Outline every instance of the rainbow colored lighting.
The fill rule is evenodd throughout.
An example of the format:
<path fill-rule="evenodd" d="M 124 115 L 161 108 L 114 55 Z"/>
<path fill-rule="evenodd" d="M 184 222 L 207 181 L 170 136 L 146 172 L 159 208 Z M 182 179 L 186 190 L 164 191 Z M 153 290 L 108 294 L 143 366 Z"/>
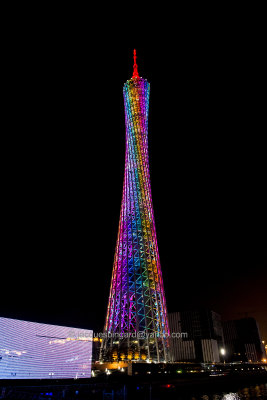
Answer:
<path fill-rule="evenodd" d="M 108 336 L 102 341 L 101 360 L 134 359 L 138 360 L 163 362 L 168 361 L 169 333 L 165 297 L 157 241 L 153 208 L 150 183 L 148 148 L 148 120 L 150 85 L 147 80 L 139 77 L 136 61 L 136 53 L 134 50 L 134 60 L 133 77 L 124 84 L 123 92 L 124 98 L 126 133 L 126 148 L 124 182 L 118 235 L 115 253 L 111 286 L 104 332 Z"/>

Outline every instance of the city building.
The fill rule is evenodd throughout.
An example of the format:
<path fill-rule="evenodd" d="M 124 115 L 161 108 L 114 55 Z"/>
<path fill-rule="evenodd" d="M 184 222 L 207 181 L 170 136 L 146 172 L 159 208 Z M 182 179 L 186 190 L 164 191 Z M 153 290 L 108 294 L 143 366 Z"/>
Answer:
<path fill-rule="evenodd" d="M 139 76 L 136 60 L 136 52 L 134 51 L 133 77 L 125 83 L 123 88 L 125 115 L 126 135 L 125 167 L 122 199 L 118 234 L 115 252 L 111 284 L 104 332 L 106 336 L 102 341 L 100 361 L 134 360 L 163 362 L 169 360 L 169 341 L 167 336 L 169 332 L 163 283 L 157 240 L 151 192 L 150 182 L 148 148 L 148 120 L 150 85 L 147 80 Z"/>
<path fill-rule="evenodd" d="M 102 339 L 97 337 L 95 337 L 93 338 L 92 351 L 92 363 L 98 362 L 99 360 L 100 355 L 100 351 Z"/>
<path fill-rule="evenodd" d="M 75 328 L 38 323 L 0 317 L 0 379 L 47 379 L 70 378 L 87 378 L 91 377 L 92 339 L 93 331 Z"/>
<path fill-rule="evenodd" d="M 262 341 L 259 329 L 257 322 L 254 318 L 250 317 L 251 318 L 243 318 L 238 320 L 224 321 L 223 324 L 223 329 L 225 341 L 226 355 L 227 361 L 236 361 L 251 362 L 262 361 L 265 356 L 265 352 L 264 345 Z"/>
<path fill-rule="evenodd" d="M 205 309 L 198 309 L 196 310 L 188 310 L 171 313 L 168 315 L 171 338 L 171 359 L 173 362 L 180 361 L 203 362 L 218 362 L 223 361 L 224 346 L 224 342 L 221 318 L 220 315 L 213 311 Z"/>

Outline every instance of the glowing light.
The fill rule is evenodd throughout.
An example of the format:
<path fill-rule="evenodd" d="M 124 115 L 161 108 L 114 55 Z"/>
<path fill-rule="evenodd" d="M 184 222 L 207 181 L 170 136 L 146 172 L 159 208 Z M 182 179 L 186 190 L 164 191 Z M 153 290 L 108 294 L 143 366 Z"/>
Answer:
<path fill-rule="evenodd" d="M 240 398 L 240 396 L 236 393 L 227 393 L 229 394 L 225 394 L 222 398 L 222 400 L 239 400 Z"/>

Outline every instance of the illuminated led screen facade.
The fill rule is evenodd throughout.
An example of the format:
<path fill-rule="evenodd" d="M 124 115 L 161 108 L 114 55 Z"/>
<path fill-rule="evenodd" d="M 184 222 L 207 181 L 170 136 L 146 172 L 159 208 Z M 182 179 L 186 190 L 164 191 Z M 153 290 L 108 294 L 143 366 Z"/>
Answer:
<path fill-rule="evenodd" d="M 148 118 L 150 85 L 147 80 L 140 77 L 138 73 L 136 61 L 136 52 L 134 52 L 134 70 L 132 78 L 125 83 L 123 89 L 125 113 L 126 137 L 125 168 L 122 200 L 118 235 L 115 253 L 112 278 L 105 327 L 106 338 L 102 343 L 100 360 L 104 361 L 113 360 L 135 360 L 163 362 L 168 361 L 169 335 L 165 296 L 157 241 L 150 182 L 148 150 Z"/>
<path fill-rule="evenodd" d="M 91 377 L 92 339 L 93 331 L 67 327 L 37 323 L 19 320 L 4 318 L 0 318 L 0 379 L 49 379 L 72 378 L 87 378 Z"/>

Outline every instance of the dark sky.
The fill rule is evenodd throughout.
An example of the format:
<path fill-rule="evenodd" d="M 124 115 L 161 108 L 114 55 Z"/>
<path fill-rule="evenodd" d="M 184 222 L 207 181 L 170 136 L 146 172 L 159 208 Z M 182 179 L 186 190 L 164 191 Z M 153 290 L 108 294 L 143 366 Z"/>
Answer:
<path fill-rule="evenodd" d="M 101 330 L 105 318 L 119 218 L 123 182 L 125 133 L 122 89 L 124 83 L 132 74 L 132 50 L 136 47 L 140 75 L 151 83 L 149 126 L 149 145 L 152 194 L 168 311 L 204 306 L 221 313 L 223 319 L 253 316 L 258 319 L 263 336 L 267 339 L 266 260 L 266 108 L 264 102 L 266 92 L 263 87 L 263 52 L 259 41 L 262 31 L 238 30 L 187 30 L 169 40 L 155 42 L 151 39 L 130 40 L 125 44 L 105 36 L 93 39 L 86 27 L 71 30 L 29 29 L 24 26 L 19 36 L 7 31 L 8 43 L 3 75 L 4 121 L 2 155 L 3 160 L 1 189 L 2 249 L 0 307 L 1 316 Z"/>

